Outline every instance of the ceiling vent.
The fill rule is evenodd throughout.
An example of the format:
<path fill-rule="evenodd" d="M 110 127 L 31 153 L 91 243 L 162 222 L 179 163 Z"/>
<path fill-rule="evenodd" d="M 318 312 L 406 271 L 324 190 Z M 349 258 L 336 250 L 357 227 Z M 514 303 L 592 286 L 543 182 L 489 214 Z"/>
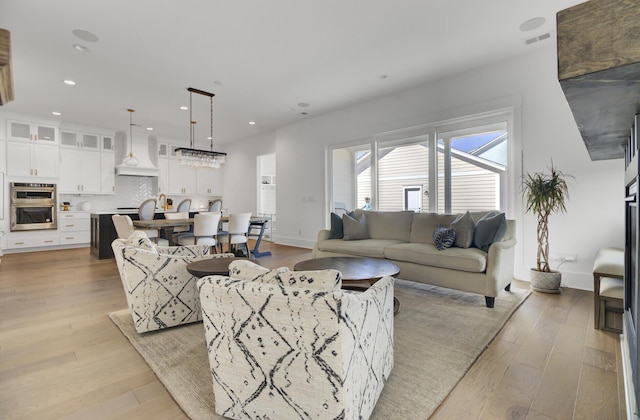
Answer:
<path fill-rule="evenodd" d="M 551 36 L 548 32 L 535 37 L 527 39 L 524 41 L 526 45 L 529 45 L 539 41 L 542 41 L 550 38 Z"/>

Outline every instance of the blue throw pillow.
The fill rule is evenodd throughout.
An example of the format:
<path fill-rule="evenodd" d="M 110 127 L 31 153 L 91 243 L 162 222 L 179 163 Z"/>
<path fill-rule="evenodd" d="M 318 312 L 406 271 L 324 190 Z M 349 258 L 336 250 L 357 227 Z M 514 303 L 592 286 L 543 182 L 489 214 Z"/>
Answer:
<path fill-rule="evenodd" d="M 433 239 L 435 247 L 439 250 L 443 250 L 450 247 L 454 244 L 456 234 L 454 229 L 442 226 L 438 226 L 434 231 L 433 235 Z"/>
<path fill-rule="evenodd" d="M 474 247 L 478 248 L 486 252 L 488 252 L 490 245 L 495 242 L 501 241 L 507 229 L 505 213 L 498 213 L 492 212 L 479 219 L 476 224 L 474 238 Z"/>

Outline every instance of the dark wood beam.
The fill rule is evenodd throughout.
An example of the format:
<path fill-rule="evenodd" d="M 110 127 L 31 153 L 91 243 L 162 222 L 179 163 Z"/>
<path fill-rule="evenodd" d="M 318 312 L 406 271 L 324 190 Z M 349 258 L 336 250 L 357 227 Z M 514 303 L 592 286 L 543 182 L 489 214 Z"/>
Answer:
<path fill-rule="evenodd" d="M 624 147 L 630 134 L 635 114 L 640 113 L 640 3 L 636 0 L 591 0 L 557 13 L 558 77 L 592 161 L 624 157 Z"/>

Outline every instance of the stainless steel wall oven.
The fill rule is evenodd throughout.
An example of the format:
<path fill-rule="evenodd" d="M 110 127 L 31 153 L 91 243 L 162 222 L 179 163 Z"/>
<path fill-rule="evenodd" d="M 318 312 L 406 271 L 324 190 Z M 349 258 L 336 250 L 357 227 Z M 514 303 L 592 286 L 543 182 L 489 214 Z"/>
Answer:
<path fill-rule="evenodd" d="M 10 187 L 10 230 L 15 231 L 38 230 L 57 229 L 57 209 L 56 184 L 32 183 L 11 182 Z"/>

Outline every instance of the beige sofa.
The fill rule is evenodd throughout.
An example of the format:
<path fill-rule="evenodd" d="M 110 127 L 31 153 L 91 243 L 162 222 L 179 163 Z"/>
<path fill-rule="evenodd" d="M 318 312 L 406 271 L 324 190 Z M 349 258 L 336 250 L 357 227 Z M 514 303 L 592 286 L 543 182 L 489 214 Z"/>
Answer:
<path fill-rule="evenodd" d="M 515 220 L 507 219 L 507 230 L 501 241 L 492 243 L 487 253 L 475 247 L 465 248 L 451 247 L 440 251 L 434 246 L 433 237 L 434 229 L 439 226 L 449 226 L 458 215 L 452 215 L 406 212 L 379 212 L 356 210 L 356 218 L 364 214 L 367 228 L 370 239 L 351 240 L 329 239 L 329 230 L 320 230 L 312 254 L 313 258 L 333 256 L 355 256 L 387 259 L 400 267 L 399 278 L 485 295 L 486 307 L 492 308 L 500 290 L 509 290 L 513 276 L 515 245 Z M 479 220 L 486 212 L 471 213 L 474 220 Z"/>

